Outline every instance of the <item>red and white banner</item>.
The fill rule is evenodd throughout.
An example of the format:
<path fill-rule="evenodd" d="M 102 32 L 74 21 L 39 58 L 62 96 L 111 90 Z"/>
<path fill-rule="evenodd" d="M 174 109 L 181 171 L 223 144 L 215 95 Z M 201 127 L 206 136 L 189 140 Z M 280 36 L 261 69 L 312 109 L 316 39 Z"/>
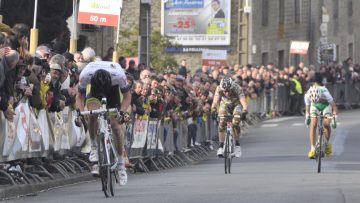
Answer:
<path fill-rule="evenodd" d="M 133 142 L 131 148 L 142 148 L 145 146 L 147 137 L 148 125 L 148 120 L 136 120 L 134 124 L 133 131 Z"/>
<path fill-rule="evenodd" d="M 308 51 L 309 46 L 309 42 L 307 41 L 291 41 L 290 50 L 290 54 L 295 54 L 306 55 Z"/>
<path fill-rule="evenodd" d="M 120 13 L 120 10 L 122 6 L 122 0 L 105 0 L 107 1 L 101 0 L 80 0 L 79 12 L 78 17 L 78 23 L 83 24 L 91 24 L 105 26 L 112 26 L 117 27 L 120 19 L 119 17 Z"/>
<path fill-rule="evenodd" d="M 227 66 L 227 51 L 225 50 L 204 50 L 202 53 L 202 65 L 209 66 Z"/>

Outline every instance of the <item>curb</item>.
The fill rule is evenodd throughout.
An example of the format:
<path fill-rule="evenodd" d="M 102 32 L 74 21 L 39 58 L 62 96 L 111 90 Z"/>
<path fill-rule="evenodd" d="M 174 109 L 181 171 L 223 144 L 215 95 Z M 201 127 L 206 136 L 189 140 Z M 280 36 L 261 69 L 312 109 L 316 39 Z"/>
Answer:
<path fill-rule="evenodd" d="M 56 180 L 52 180 L 42 183 L 27 184 L 21 185 L 16 185 L 8 187 L 0 188 L 0 200 L 3 200 L 12 198 L 16 198 L 21 196 L 34 195 L 37 193 L 44 191 L 50 190 L 55 188 L 73 184 L 78 183 L 95 180 L 97 179 L 93 177 L 91 173 L 87 173 L 89 174 L 76 175 L 69 178 L 58 179 Z"/>

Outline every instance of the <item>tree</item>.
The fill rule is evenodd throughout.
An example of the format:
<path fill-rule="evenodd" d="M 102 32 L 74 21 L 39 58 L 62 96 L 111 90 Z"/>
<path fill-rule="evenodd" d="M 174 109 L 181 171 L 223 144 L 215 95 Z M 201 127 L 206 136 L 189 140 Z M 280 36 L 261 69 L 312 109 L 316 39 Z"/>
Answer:
<path fill-rule="evenodd" d="M 151 65 L 155 70 L 160 71 L 164 68 L 178 66 L 178 65 L 173 55 L 169 54 L 165 52 L 165 48 L 168 47 L 173 46 L 167 36 L 163 36 L 159 31 L 153 31 L 151 34 L 151 54 L 150 59 Z M 131 29 L 125 29 L 120 31 L 121 37 L 119 41 L 118 51 L 120 55 L 129 56 L 138 56 L 138 39 L 139 27 L 135 26 Z"/>
<path fill-rule="evenodd" d="M 51 43 L 55 38 L 66 43 L 69 39 L 69 32 L 66 21 L 72 14 L 72 8 L 73 0 L 40 0 L 38 5 L 37 27 L 39 30 L 39 44 L 46 43 Z M 33 26 L 34 4 L 35 1 L 31 0 L 1 0 L 1 7 L 0 11 L 4 19 L 4 23 L 11 27 L 15 24 L 19 23 L 23 23 L 31 27 Z"/>

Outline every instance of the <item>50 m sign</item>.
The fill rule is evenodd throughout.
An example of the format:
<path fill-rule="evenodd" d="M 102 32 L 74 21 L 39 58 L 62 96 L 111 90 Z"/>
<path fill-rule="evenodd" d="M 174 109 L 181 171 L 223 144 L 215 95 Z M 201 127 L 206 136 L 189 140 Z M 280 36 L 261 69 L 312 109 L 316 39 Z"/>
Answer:
<path fill-rule="evenodd" d="M 121 6 L 122 8 L 122 0 L 105 0 L 107 1 L 99 0 L 81 0 L 80 3 L 78 19 L 78 23 L 85 24 L 91 24 L 103 26 L 112 26 L 116 27 L 118 26 L 120 11 Z"/>

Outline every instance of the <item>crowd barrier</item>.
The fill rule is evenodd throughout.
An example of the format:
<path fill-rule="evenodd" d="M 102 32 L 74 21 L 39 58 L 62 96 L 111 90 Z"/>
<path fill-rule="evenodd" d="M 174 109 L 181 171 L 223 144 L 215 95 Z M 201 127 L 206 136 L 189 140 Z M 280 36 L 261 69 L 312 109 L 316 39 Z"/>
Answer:
<path fill-rule="evenodd" d="M 0 113 L 0 163 L 7 163 L 16 160 L 21 160 L 31 158 L 46 158 L 51 159 L 55 156 L 72 156 L 78 154 L 90 153 L 90 139 L 84 128 L 80 128 L 75 125 L 76 111 L 72 109 L 68 108 L 59 113 L 50 113 L 44 110 L 35 111 L 30 107 L 27 99 L 23 99 L 16 108 L 14 122 L 7 121 L 2 113 Z M 164 119 L 160 120 L 152 119 L 142 120 L 134 119 L 134 122 L 126 125 L 124 129 L 126 139 L 125 148 L 131 163 L 138 164 L 146 171 L 154 169 L 168 168 L 182 165 L 196 161 L 204 157 L 204 154 L 208 153 L 217 138 L 217 123 L 209 116 L 196 119 L 196 143 L 202 144 L 188 149 L 188 120 L 182 120 L 175 121 Z M 256 100 L 250 100 L 248 104 L 249 120 L 245 126 L 250 123 L 254 122 L 260 117 L 270 112 L 286 112 L 289 108 L 289 88 L 283 85 L 279 85 L 268 91 L 263 91 Z M 360 83 L 353 84 L 336 84 L 327 86 L 334 98 L 337 104 L 349 107 L 360 104 Z"/>

